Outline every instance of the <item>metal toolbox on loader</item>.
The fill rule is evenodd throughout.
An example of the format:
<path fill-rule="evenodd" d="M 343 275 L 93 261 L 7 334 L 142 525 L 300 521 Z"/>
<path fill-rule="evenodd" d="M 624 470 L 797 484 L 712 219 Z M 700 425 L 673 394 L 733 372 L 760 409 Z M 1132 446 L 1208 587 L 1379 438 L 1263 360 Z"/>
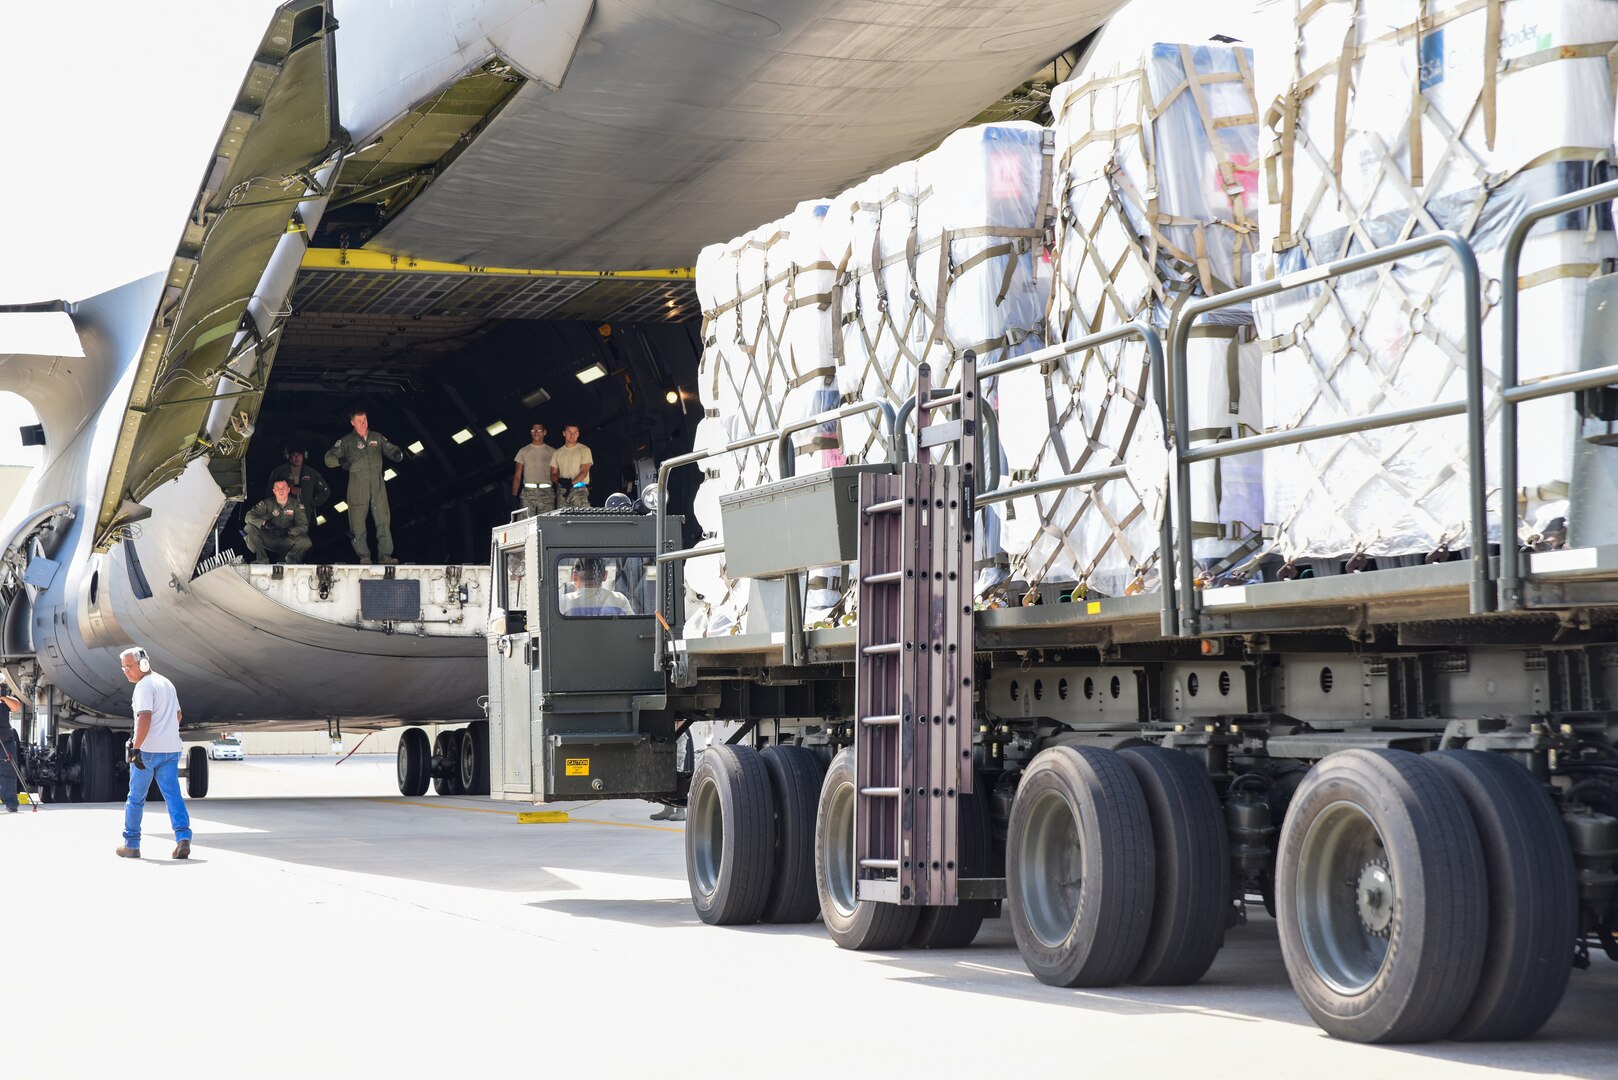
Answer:
<path fill-rule="evenodd" d="M 848 563 L 857 560 L 859 475 L 867 473 L 892 474 L 891 464 L 841 466 L 732 493 L 720 498 L 727 575 L 733 578 L 773 578 L 815 567 Z"/>

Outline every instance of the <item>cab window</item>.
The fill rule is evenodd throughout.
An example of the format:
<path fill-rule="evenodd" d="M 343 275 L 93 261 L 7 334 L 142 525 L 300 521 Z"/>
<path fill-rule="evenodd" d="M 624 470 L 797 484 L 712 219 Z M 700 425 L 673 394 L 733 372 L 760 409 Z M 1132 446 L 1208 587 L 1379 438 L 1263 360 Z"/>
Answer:
<path fill-rule="evenodd" d="M 654 599 L 652 582 L 648 577 L 649 558 L 641 555 L 570 555 L 556 560 L 557 609 L 562 618 L 620 618 L 649 616 Z"/>
<path fill-rule="evenodd" d="M 526 600 L 526 564 L 524 547 L 519 546 L 500 551 L 501 574 L 500 579 L 500 607 L 507 611 L 525 611 L 528 607 Z"/>

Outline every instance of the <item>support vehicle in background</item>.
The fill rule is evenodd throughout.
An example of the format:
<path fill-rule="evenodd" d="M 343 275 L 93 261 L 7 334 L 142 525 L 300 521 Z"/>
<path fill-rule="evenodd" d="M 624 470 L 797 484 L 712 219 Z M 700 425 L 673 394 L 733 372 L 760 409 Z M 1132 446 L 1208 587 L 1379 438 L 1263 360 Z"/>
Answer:
<path fill-rule="evenodd" d="M 1152 350 L 1156 401 L 1184 402 L 1184 347 L 1192 322 L 1212 309 L 1435 251 L 1447 251 L 1476 295 L 1476 256 L 1458 236 L 1436 234 L 1187 306 L 1166 337 L 1140 323 L 977 369 L 968 353 L 960 385 L 931 390 L 924 372 L 910 406 L 886 426 L 895 465 L 854 465 L 794 478 L 790 425 L 768 436 L 664 461 L 659 478 L 717 454 L 775 441 L 785 479 L 723 498 L 726 573 L 751 582 L 750 623 L 737 635 L 683 638 L 681 565 L 717 547 L 682 548 L 664 513 L 562 512 L 517 520 L 493 532 L 488 699 L 492 797 L 523 802 L 636 797 L 689 807 L 685 849 L 691 897 L 701 919 L 715 925 L 823 920 L 836 944 L 856 950 L 963 946 L 1003 907 L 1030 972 L 1056 986 L 1193 984 L 1211 967 L 1228 931 L 1260 904 L 1277 919 L 1286 970 L 1307 1011 L 1331 1035 L 1365 1042 L 1526 1038 L 1553 1013 L 1574 970 L 1618 951 L 1618 531 L 1543 553 L 1490 543 L 1483 460 L 1498 453 L 1511 477 L 1519 403 L 1573 393 L 1591 418 L 1609 413 L 1618 274 L 1591 280 L 1585 371 L 1520 386 L 1515 376 L 1515 288 L 1506 287 L 1502 438 L 1486 438 L 1480 316 L 1470 309 L 1466 400 L 1190 447 L 1187 409 L 1163 415 L 1164 447 L 1182 494 L 1192 465 L 1271 447 L 1465 414 L 1470 432 L 1471 536 L 1456 558 L 1369 572 L 1211 588 L 1195 580 L 1189 499 L 1172 500 L 1162 519 L 1160 592 L 1096 599 L 1033 589 L 996 608 L 974 603 L 970 579 L 978 510 L 1018 495 L 1097 483 L 1118 473 L 1112 465 L 1053 479 L 1003 483 L 980 382 L 1131 334 Z M 858 622 L 804 630 L 798 600 L 810 567 L 858 563 Z M 626 604 L 570 616 L 581 563 L 597 562 Z M 1580 498 L 1618 502 L 1604 444 L 1582 447 Z M 1536 220 L 1618 196 L 1611 184 L 1529 209 L 1512 235 L 1518 246 Z M 691 760 L 678 749 L 693 722 L 740 721 L 735 735 Z M 806 422 L 819 425 L 874 406 L 857 401 Z"/>

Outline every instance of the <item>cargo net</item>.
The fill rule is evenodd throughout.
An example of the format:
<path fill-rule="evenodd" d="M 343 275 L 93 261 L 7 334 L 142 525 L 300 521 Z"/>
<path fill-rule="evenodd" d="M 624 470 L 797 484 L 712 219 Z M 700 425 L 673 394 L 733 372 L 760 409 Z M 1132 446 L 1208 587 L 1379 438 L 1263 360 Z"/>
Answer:
<path fill-rule="evenodd" d="M 1159 45 L 1110 73 L 1063 85 L 1053 93 L 1056 162 L 1054 194 L 1058 217 L 1053 290 L 1048 321 L 1053 341 L 1071 341 L 1137 321 L 1163 328 L 1184 299 L 1242 287 L 1256 242 L 1257 126 L 1249 51 L 1238 47 Z M 1013 575 L 1031 585 L 1053 585 L 1058 593 L 1119 595 L 1157 587 L 1159 532 L 1168 494 L 1168 457 L 1158 405 L 1152 395 L 1148 353 L 1137 338 L 1070 355 L 1047 370 L 1015 373 L 1000 380 L 1001 435 L 1012 482 L 1047 478 L 1123 464 L 1126 477 L 1089 487 L 1018 499 L 1009 506 L 1004 532 Z M 1189 358 L 1194 442 L 1237 437 L 1261 429 L 1257 350 L 1245 308 L 1195 330 Z M 1259 548 L 1263 521 L 1257 461 L 1237 459 L 1199 466 L 1192 476 L 1197 558 L 1205 576 L 1236 573 Z"/>
<path fill-rule="evenodd" d="M 1590 0 L 1475 0 L 1438 7 L 1388 0 L 1318 0 L 1295 7 L 1293 49 L 1259 61 L 1265 99 L 1267 205 L 1261 213 L 1264 276 L 1284 274 L 1447 228 L 1470 240 L 1484 272 L 1483 303 L 1491 506 L 1498 509 L 1499 250 L 1511 223 L 1529 204 L 1594 183 L 1611 154 L 1614 111 L 1612 50 L 1618 38 L 1618 5 Z M 1284 293 L 1256 305 L 1264 360 L 1265 421 L 1277 430 L 1340 420 L 1465 397 L 1465 325 L 1460 275 L 1442 254 Z M 1453 418 L 1266 451 L 1263 496 L 1283 554 L 1319 574 L 1383 557 L 1395 563 L 1445 557 L 1468 543 L 1468 466 L 1463 418 Z M 1542 224 L 1528 244 L 1519 281 L 1524 342 L 1520 375 L 1524 381 L 1578 369 L 1585 280 L 1617 253 L 1606 208 Z M 1565 531 L 1572 452 L 1580 432 L 1570 398 L 1562 397 L 1522 406 L 1520 473 L 1513 527 L 1524 540 Z"/>
<path fill-rule="evenodd" d="M 805 204 L 788 218 L 727 244 L 708 248 L 699 259 L 697 287 L 705 312 L 701 391 L 706 413 L 695 449 L 714 448 L 834 409 L 843 402 L 880 401 L 896 411 L 914 391 L 918 367 L 927 362 L 935 387 L 958 385 L 958 357 L 971 348 L 984 364 L 1042 347 L 1049 277 L 1043 242 L 1050 159 L 1044 130 L 1034 124 L 1010 123 L 964 129 L 918 161 L 895 167 L 827 202 Z M 792 435 L 796 475 L 843 464 L 880 463 L 903 457 L 879 412 L 868 412 Z M 722 554 L 690 561 L 687 637 L 763 630 L 768 627 L 748 617 L 748 583 L 726 577 Z M 695 514 L 705 533 L 722 540 L 718 496 L 780 478 L 775 446 L 772 442 L 710 459 Z M 812 627 L 853 619 L 853 568 L 830 565 L 807 574 L 806 623 Z M 979 592 L 1005 577 L 997 509 L 976 533 Z"/>

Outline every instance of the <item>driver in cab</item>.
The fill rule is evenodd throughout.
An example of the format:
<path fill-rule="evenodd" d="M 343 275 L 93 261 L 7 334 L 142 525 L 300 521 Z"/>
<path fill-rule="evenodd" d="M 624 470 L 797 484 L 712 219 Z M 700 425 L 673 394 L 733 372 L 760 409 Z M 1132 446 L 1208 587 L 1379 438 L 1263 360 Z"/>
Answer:
<path fill-rule="evenodd" d="M 562 614 L 575 617 L 612 617 L 637 614 L 627 597 L 603 584 L 605 575 L 604 561 L 599 558 L 580 558 L 574 562 L 571 575 L 572 589 L 560 598 L 559 607 Z"/>

